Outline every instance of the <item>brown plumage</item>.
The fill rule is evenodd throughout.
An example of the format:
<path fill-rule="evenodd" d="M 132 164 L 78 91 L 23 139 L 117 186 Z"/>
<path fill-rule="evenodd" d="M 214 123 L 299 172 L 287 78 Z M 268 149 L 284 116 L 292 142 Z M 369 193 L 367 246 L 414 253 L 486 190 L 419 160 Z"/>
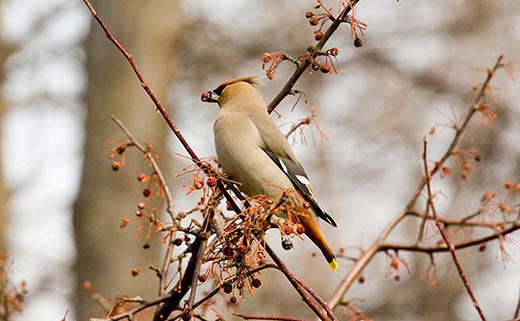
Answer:
<path fill-rule="evenodd" d="M 297 191 L 302 199 L 298 207 L 299 212 L 298 219 L 305 229 L 305 233 L 321 251 L 333 270 L 338 269 L 338 264 L 317 223 L 316 218 L 321 218 L 330 224 L 336 226 L 334 220 L 319 205 L 312 192 L 307 174 L 297 159 L 289 143 L 267 112 L 267 106 L 262 96 L 255 86 L 256 82 L 256 77 L 244 77 L 230 80 L 223 83 L 214 90 L 203 94 L 202 99 L 208 102 L 218 102 L 221 110 L 214 124 L 215 145 L 220 165 L 235 180 L 241 183 L 240 189 L 249 196 L 266 195 L 272 198 L 279 198 L 282 189 L 289 189 Z M 309 209 L 304 208 L 304 203 L 310 205 Z"/>

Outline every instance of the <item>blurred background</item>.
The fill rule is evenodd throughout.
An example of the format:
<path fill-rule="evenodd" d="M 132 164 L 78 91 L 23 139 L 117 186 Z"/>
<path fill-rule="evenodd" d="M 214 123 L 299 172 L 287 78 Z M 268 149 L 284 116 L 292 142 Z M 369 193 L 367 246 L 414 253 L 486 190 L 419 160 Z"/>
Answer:
<path fill-rule="evenodd" d="M 8 251 L 9 276 L 17 283 L 25 279 L 29 291 L 20 320 L 60 320 L 69 309 L 67 320 L 85 320 L 102 312 L 82 287 L 85 280 L 107 297 L 122 294 L 152 298 L 156 293 L 154 272 L 144 272 L 134 279 L 129 270 L 157 264 L 161 246 L 155 242 L 148 251 L 130 229 L 119 229 L 120 218 L 131 216 L 142 194 L 135 175 L 148 169 L 138 152 L 127 153 L 127 166 L 115 173 L 110 168 L 108 140 L 118 141 L 125 137 L 108 117 L 116 114 L 137 137 L 153 145 L 174 194 L 176 210 L 189 209 L 192 203 L 180 186 L 188 177 L 174 177 L 189 161 L 175 153 L 185 154 L 149 101 L 125 60 L 106 39 L 80 0 L 0 0 L 1 34 L 0 51 L 2 94 L 0 101 L 1 132 L 0 223 L 1 251 Z M 520 56 L 520 2 L 516 0 L 400 0 L 361 0 L 357 8 L 357 18 L 369 24 L 362 48 L 355 48 L 347 25 L 340 27 L 326 48 L 339 47 L 340 74 L 306 73 L 295 87 L 307 94 L 310 104 L 316 107 L 319 125 L 329 139 L 323 139 L 311 126 L 293 140 L 296 151 L 311 176 L 319 200 L 335 218 L 340 228 L 322 227 L 335 249 L 353 250 L 370 245 L 388 222 L 405 207 L 421 177 L 422 139 L 434 125 L 438 130 L 430 140 L 431 160 L 442 154 L 451 135 L 450 121 L 462 119 L 474 98 L 473 84 L 484 81 L 486 67 L 492 65 L 500 54 L 517 63 Z M 217 106 L 200 103 L 199 94 L 234 76 L 262 75 L 261 54 L 283 50 L 294 56 L 301 55 L 307 46 L 314 43 L 313 29 L 304 17 L 315 1 L 189 1 L 155 0 L 143 1 L 99 0 L 92 2 L 113 33 L 132 54 L 145 77 L 200 157 L 213 157 L 212 128 Z M 380 253 L 363 274 L 366 282 L 354 285 L 346 297 L 375 320 L 473 320 L 477 317 L 448 254 L 436 256 L 439 283 L 436 287 L 419 278 L 427 268 L 428 256 L 403 253 L 411 271 L 400 270 L 400 281 L 395 281 L 387 258 Z M 477 210 L 481 195 L 488 190 L 504 196 L 504 181 L 520 181 L 520 86 L 502 73 L 492 85 L 498 100 L 495 110 L 499 117 L 492 131 L 475 118 L 463 140 L 464 146 L 479 150 L 483 161 L 475 163 L 464 181 L 453 163 L 454 172 L 435 186 L 445 194 L 438 205 L 443 215 L 461 217 Z M 493 241 L 483 253 L 474 248 L 461 251 L 461 260 L 483 309 L 490 320 L 511 320 L 520 292 L 518 233 L 511 235 L 505 258 Z M 256 294 L 232 308 L 221 307 L 222 314 L 236 311 L 310 318 L 310 313 L 281 276 L 267 271 Z M 327 299 L 351 264 L 341 260 L 339 273 L 330 272 L 319 256 L 314 259 L 312 243 L 296 241 L 296 250 L 282 253 L 275 231 L 272 243 L 290 267 Z M 288 96 L 277 109 L 282 130 L 288 132 L 291 123 L 308 115 L 309 111 L 301 102 L 290 112 L 297 99 Z M 286 62 L 261 89 L 269 103 L 295 68 Z M 394 240 L 409 240 L 414 230 L 406 224 L 395 235 Z"/>

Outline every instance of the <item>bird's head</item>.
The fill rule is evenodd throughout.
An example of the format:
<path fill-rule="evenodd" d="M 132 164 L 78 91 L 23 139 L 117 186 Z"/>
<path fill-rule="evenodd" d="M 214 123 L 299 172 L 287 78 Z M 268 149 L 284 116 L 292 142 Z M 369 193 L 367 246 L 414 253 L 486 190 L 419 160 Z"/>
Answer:
<path fill-rule="evenodd" d="M 249 76 L 247 77 L 235 78 L 222 83 L 218 87 L 213 90 L 204 92 L 201 96 L 201 100 L 204 102 L 217 102 L 221 108 L 224 108 L 234 106 L 238 107 L 242 109 L 245 108 L 249 109 L 261 106 L 263 110 L 266 106 L 264 99 L 256 87 L 255 87 L 258 83 L 258 78 L 255 76 Z"/>

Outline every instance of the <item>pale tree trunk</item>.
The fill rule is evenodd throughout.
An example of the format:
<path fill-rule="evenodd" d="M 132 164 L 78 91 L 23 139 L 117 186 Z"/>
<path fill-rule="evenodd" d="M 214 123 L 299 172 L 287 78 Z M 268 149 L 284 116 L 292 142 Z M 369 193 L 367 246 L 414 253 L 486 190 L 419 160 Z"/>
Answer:
<path fill-rule="evenodd" d="M 151 249 L 143 250 L 143 237 L 136 238 L 134 231 L 138 224 L 132 224 L 124 230 L 118 227 L 122 217 L 132 217 L 137 208 L 137 203 L 143 199 L 142 191 L 145 186 L 135 180 L 139 172 L 149 173 L 150 169 L 141 156 L 134 148 L 125 154 L 127 165 L 116 172 L 112 171 L 108 157 L 111 147 L 105 143 L 110 139 L 117 140 L 126 138 L 110 119 L 109 115 L 113 114 L 123 121 L 133 134 L 151 144 L 156 152 L 161 155 L 160 163 L 164 165 L 168 159 L 165 146 L 167 133 L 166 127 L 124 59 L 108 41 L 98 25 L 93 25 L 86 45 L 88 80 L 88 89 L 86 95 L 86 110 L 84 158 L 81 188 L 75 205 L 74 222 L 77 251 L 76 271 L 77 275 L 76 307 L 78 320 L 87 320 L 94 315 L 102 314 L 89 294 L 81 288 L 87 279 L 92 285 L 92 289 L 107 297 L 118 295 L 131 295 L 151 296 L 156 294 L 157 282 L 153 272 L 141 273 L 138 277 L 132 278 L 130 269 L 137 267 L 146 270 L 148 265 L 157 265 L 159 244 L 156 240 L 151 242 Z M 175 48 L 176 38 L 181 29 L 179 5 L 175 1 L 159 0 L 146 2 L 118 1 L 93 1 L 93 5 L 117 38 L 131 52 L 150 85 L 162 101 L 166 102 L 168 88 L 175 74 Z"/>
<path fill-rule="evenodd" d="M 9 218 L 7 206 L 10 192 L 5 184 L 3 172 L 3 165 L 4 159 L 2 130 L 0 130 L 0 253 L 5 253 L 7 250 L 7 244 L 6 235 Z M 5 79 L 5 62 L 11 51 L 11 48 L 0 37 L 0 88 L 3 87 Z M 0 128 L 3 128 L 3 123 L 7 108 L 7 104 L 2 93 L 0 93 L 0 121 L 2 124 Z M 0 0 L 0 18 L 3 13 L 1 9 L 4 1 Z"/>

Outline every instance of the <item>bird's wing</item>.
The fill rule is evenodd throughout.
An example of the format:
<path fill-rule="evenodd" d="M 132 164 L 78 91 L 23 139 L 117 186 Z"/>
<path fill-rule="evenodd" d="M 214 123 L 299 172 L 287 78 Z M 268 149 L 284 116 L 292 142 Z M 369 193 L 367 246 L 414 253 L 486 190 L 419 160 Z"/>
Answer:
<path fill-rule="evenodd" d="M 303 167 L 297 160 L 287 140 L 276 125 L 268 115 L 267 118 L 253 116 L 253 122 L 257 127 L 263 142 L 262 149 L 271 159 L 284 173 L 290 180 L 298 192 L 310 203 L 311 207 L 318 217 L 335 227 L 338 227 L 333 218 L 322 209 L 314 196 L 309 179 Z"/>

